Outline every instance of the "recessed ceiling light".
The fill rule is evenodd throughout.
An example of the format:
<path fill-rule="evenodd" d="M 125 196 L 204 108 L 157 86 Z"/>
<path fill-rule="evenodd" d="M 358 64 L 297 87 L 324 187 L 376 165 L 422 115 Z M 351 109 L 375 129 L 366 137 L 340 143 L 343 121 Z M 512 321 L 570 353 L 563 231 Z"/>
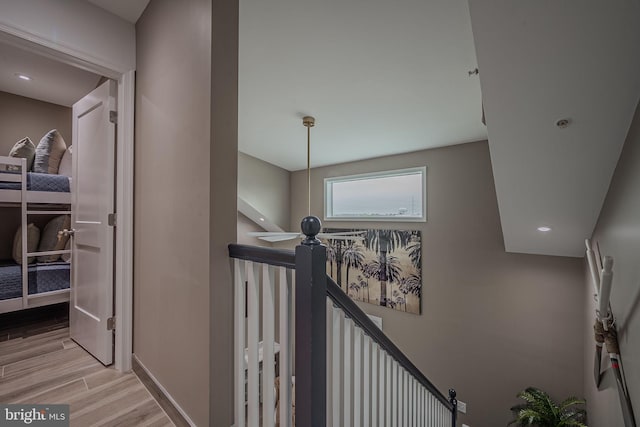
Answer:
<path fill-rule="evenodd" d="M 16 73 L 15 75 L 20 79 L 27 81 L 28 81 L 32 80 L 32 78 L 24 74 Z"/>
<path fill-rule="evenodd" d="M 264 218 L 260 217 L 259 220 L 264 222 L 266 220 Z"/>
<path fill-rule="evenodd" d="M 551 231 L 551 228 L 547 226 L 541 226 L 537 228 L 538 231 L 543 232 L 547 232 Z"/>

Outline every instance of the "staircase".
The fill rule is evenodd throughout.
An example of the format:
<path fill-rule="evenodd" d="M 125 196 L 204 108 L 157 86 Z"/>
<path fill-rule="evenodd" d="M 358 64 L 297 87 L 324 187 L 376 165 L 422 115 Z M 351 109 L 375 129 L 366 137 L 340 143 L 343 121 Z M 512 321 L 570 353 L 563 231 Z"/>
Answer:
<path fill-rule="evenodd" d="M 307 238 L 292 251 L 232 244 L 228 246 L 234 269 L 235 391 L 235 427 L 282 426 L 384 427 L 401 426 L 455 427 L 457 410 L 456 392 L 451 390 L 446 398 L 342 290 L 326 273 L 326 249 L 315 236 L 320 230 L 319 220 L 314 217 L 313 226 L 302 229 Z"/>

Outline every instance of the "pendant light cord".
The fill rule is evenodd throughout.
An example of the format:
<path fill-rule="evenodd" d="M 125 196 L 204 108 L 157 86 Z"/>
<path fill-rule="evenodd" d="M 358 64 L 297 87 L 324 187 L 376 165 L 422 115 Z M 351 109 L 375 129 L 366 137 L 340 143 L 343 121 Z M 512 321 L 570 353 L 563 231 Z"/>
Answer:
<path fill-rule="evenodd" d="M 308 194 L 308 215 L 311 216 L 311 183 L 310 160 L 310 126 L 307 126 L 307 172 Z"/>
<path fill-rule="evenodd" d="M 315 118 L 311 116 L 304 116 L 303 119 L 303 124 L 307 129 L 307 173 L 308 207 L 308 216 L 311 216 L 311 182 L 310 159 L 310 128 L 315 125 Z"/>

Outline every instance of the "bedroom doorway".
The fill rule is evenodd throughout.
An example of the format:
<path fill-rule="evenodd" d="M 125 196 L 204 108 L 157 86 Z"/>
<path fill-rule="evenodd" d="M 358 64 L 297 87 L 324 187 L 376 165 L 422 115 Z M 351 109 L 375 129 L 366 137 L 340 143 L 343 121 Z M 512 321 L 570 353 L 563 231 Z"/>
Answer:
<path fill-rule="evenodd" d="M 132 219 L 133 203 L 133 154 L 134 70 L 122 71 L 109 66 L 110 58 L 97 58 L 86 53 L 61 45 L 40 35 L 35 35 L 23 29 L 9 28 L 3 24 L 0 28 L 0 42 L 19 47 L 25 51 L 113 79 L 114 101 L 117 105 L 117 127 L 114 126 L 114 134 L 118 141 L 118 149 L 114 151 L 115 168 L 111 169 L 111 189 L 114 195 L 112 198 L 114 206 L 106 222 L 111 222 L 112 243 L 108 250 L 113 262 L 107 269 L 112 277 L 112 298 L 102 298 L 102 305 L 111 305 L 109 318 L 102 318 L 81 305 L 74 307 L 72 294 L 70 318 L 79 318 L 78 313 L 85 312 L 89 318 L 100 319 L 93 332 L 86 321 L 81 329 L 76 328 L 78 341 L 95 356 L 105 364 L 113 363 L 116 370 L 128 372 L 131 368 L 132 342 L 132 249 L 133 223 Z M 91 348 L 90 340 L 103 342 L 108 341 L 111 346 L 104 346 L 100 352 Z M 74 250 L 74 257 L 82 257 L 82 251 Z M 83 242 L 83 247 L 88 248 L 90 242 Z M 94 260 L 84 260 L 90 265 Z"/>

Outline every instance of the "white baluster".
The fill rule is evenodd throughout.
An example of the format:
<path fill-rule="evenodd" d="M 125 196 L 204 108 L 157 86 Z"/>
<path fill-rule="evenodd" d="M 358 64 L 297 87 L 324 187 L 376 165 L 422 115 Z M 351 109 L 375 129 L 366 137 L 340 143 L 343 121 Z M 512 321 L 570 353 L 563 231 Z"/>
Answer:
<path fill-rule="evenodd" d="M 353 330 L 353 377 L 354 375 L 353 382 L 353 427 L 361 427 L 361 416 L 362 386 L 362 376 L 361 372 L 362 366 L 362 329 L 356 325 Z"/>
<path fill-rule="evenodd" d="M 419 399 L 420 405 L 419 420 L 418 425 L 422 427 L 422 426 L 426 426 L 425 407 L 425 389 L 421 386 L 419 386 Z"/>
<path fill-rule="evenodd" d="M 363 379 L 362 383 L 363 399 L 363 416 L 362 421 L 364 426 L 369 427 L 371 426 L 370 415 L 371 401 L 375 393 L 371 393 L 370 379 L 371 375 L 370 366 L 371 359 L 370 352 L 370 346 L 371 340 L 368 335 L 364 335 L 363 344 Z"/>
<path fill-rule="evenodd" d="M 420 383 L 414 379 L 413 382 L 413 425 L 417 427 L 419 422 L 420 408 Z"/>
<path fill-rule="evenodd" d="M 263 349 L 262 372 L 262 427 L 273 427 L 275 424 L 275 396 L 274 392 L 275 378 L 275 358 L 274 354 L 275 328 L 275 297 L 274 293 L 275 273 L 274 267 L 270 266 L 266 264 L 262 264 L 262 275 L 263 279 L 262 294 L 262 325 Z"/>
<path fill-rule="evenodd" d="M 245 340 L 245 284 L 246 278 L 244 261 L 238 259 L 234 259 L 234 299 L 235 305 L 234 309 L 235 313 L 234 329 L 235 341 L 234 345 L 235 371 L 235 425 L 240 426 L 245 426 L 245 394 L 246 368 L 244 350 L 246 345 Z"/>
<path fill-rule="evenodd" d="M 329 426 L 334 425 L 332 424 L 333 404 L 332 393 L 333 387 L 332 383 L 333 379 L 333 373 L 334 369 L 333 362 L 333 351 L 332 347 L 333 341 L 333 301 L 327 296 L 326 307 L 326 321 L 327 325 L 326 330 L 326 390 L 327 393 L 326 400 L 326 419 Z"/>
<path fill-rule="evenodd" d="M 353 321 L 348 318 L 344 318 L 344 336 L 343 365 L 344 369 L 343 376 L 343 401 L 344 405 L 343 410 L 343 426 L 350 426 L 352 422 L 352 390 L 351 386 L 352 370 L 352 356 L 351 351 L 353 336 Z"/>
<path fill-rule="evenodd" d="M 332 426 L 337 427 L 341 426 L 340 410 L 341 408 L 341 398 L 342 394 L 341 389 L 341 375 L 340 371 L 342 351 L 341 350 L 341 321 L 343 318 L 343 312 L 338 308 L 333 306 L 332 313 L 332 321 L 333 325 L 332 340 L 332 372 L 332 408 L 333 412 L 332 417 Z"/>
<path fill-rule="evenodd" d="M 248 304 L 248 383 L 247 390 L 248 400 L 248 427 L 259 427 L 259 424 L 259 332 L 259 265 L 252 262 L 246 262 L 248 289 L 247 287 Z"/>
<path fill-rule="evenodd" d="M 399 367 L 398 363 L 394 359 L 393 364 L 393 383 L 392 406 L 392 423 L 393 427 L 398 427 L 400 417 L 399 404 L 399 394 L 401 391 L 401 384 Z"/>
<path fill-rule="evenodd" d="M 371 427 L 378 427 L 378 401 L 379 395 L 378 382 L 379 374 L 378 357 L 380 350 L 377 344 L 371 339 L 371 407 Z"/>
<path fill-rule="evenodd" d="M 403 426 L 409 426 L 409 404 L 410 400 L 409 391 L 409 376 L 407 371 L 401 368 L 402 372 L 403 390 L 402 395 L 403 402 L 402 400 Z"/>
<path fill-rule="evenodd" d="M 434 410 L 435 410 L 433 403 L 433 397 L 429 391 L 429 400 L 428 398 L 429 406 L 429 412 L 428 410 L 429 416 L 429 427 L 434 427 L 435 425 L 435 414 Z"/>
<path fill-rule="evenodd" d="M 285 427 L 291 426 L 292 422 L 292 412 L 291 379 L 292 371 L 291 367 L 292 357 L 292 353 L 291 326 L 293 313 L 292 306 L 292 272 L 283 267 L 279 267 L 279 298 L 280 302 L 279 313 L 279 326 L 280 346 L 279 367 L 280 383 L 279 398 L 280 426 Z"/>
<path fill-rule="evenodd" d="M 392 414 L 393 407 L 392 403 L 393 389 L 393 371 L 392 373 L 393 361 L 391 356 L 385 353 L 386 361 L 386 381 L 387 385 L 385 399 L 385 416 L 386 422 L 385 426 L 392 426 Z"/>

